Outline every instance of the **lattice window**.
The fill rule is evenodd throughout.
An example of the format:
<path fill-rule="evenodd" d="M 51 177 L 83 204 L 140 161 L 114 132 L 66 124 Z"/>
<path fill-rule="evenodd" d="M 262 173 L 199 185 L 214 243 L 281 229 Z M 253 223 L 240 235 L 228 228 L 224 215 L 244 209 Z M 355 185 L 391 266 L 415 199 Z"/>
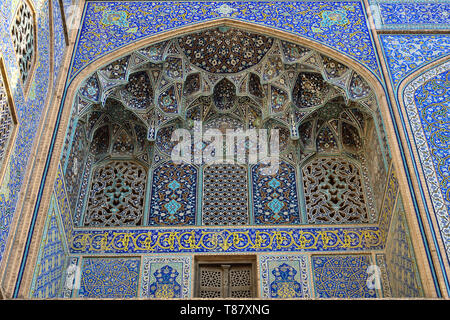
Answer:
<path fill-rule="evenodd" d="M 232 298 L 252 298 L 252 274 L 251 265 L 244 265 L 242 266 L 234 266 L 230 268 L 229 273 L 229 288 L 230 294 L 228 295 Z"/>
<path fill-rule="evenodd" d="M 249 298 L 254 297 L 254 280 L 252 264 L 209 264 L 201 265 L 200 263 L 198 270 L 198 287 L 197 296 L 201 298 Z"/>
<path fill-rule="evenodd" d="M 7 89 L 9 88 L 6 82 L 6 73 L 3 73 L 4 69 L 1 69 L 0 76 L 0 169 L 5 161 L 8 155 L 9 147 L 11 143 L 17 123 L 13 109 L 12 101 L 8 95 L 9 90 Z M 3 60 L 0 59 L 0 68 L 4 67 L 3 66 Z"/>
<path fill-rule="evenodd" d="M 20 72 L 20 76 L 23 84 L 26 85 L 33 68 L 36 52 L 36 35 L 34 14 L 28 2 L 26 1 L 21 1 L 18 7 L 15 18 L 13 21 L 11 29 L 11 33 L 14 49 L 18 63 Z"/>
<path fill-rule="evenodd" d="M 201 267 L 199 272 L 200 284 L 199 297 L 204 298 L 218 298 L 223 297 L 223 278 L 224 276 L 222 267 L 208 266 Z"/>
<path fill-rule="evenodd" d="M 142 166 L 134 162 L 128 161 L 111 161 L 93 169 L 92 177 L 87 209 L 84 221 L 84 226 L 111 226 L 140 225 L 142 222 L 145 194 L 147 175 L 147 170 Z"/>
<path fill-rule="evenodd" d="M 368 222 L 368 217 L 360 171 L 358 167 L 346 159 L 338 157 L 325 157 L 315 159 L 307 164 L 302 169 L 305 200 L 308 222 L 312 224 L 321 223 L 363 223 Z"/>
<path fill-rule="evenodd" d="M 226 164 L 217 164 L 206 167 L 204 171 L 203 210 L 203 225 L 243 225 L 248 224 L 248 213 L 247 168 L 238 165 Z"/>

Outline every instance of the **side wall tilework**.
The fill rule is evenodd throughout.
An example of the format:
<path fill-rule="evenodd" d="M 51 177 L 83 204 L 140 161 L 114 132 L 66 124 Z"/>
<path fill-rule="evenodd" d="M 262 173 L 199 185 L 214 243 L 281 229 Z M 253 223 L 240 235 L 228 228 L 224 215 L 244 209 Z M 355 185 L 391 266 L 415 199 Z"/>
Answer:
<path fill-rule="evenodd" d="M 395 204 L 399 193 L 399 183 L 396 174 L 395 169 L 392 164 L 387 181 L 384 197 L 379 219 L 379 227 L 382 234 L 383 242 L 384 243 L 386 242 L 386 238 L 388 234 L 389 228 L 391 221 L 393 212 L 395 208 Z"/>
<path fill-rule="evenodd" d="M 309 263 L 306 255 L 264 255 L 259 257 L 260 271 L 260 298 L 279 298 L 283 299 L 288 298 L 311 298 L 312 294 L 311 289 L 309 273 Z"/>
<path fill-rule="evenodd" d="M 80 288 L 78 292 L 78 297 L 91 298 L 134 298 L 138 296 L 138 286 L 140 271 L 140 258 L 83 258 L 81 265 L 81 275 Z"/>
<path fill-rule="evenodd" d="M 385 254 L 381 253 L 375 255 L 376 265 L 378 266 L 379 270 L 379 284 L 381 285 L 382 295 L 383 298 L 391 298 L 392 296 L 391 288 L 387 271 L 386 258 Z"/>
<path fill-rule="evenodd" d="M 36 67 L 27 97 L 24 96 L 24 92 L 20 84 L 18 67 L 12 45 L 12 40 L 10 34 L 10 23 L 19 1 L 3 0 L 0 9 L 4 18 L 9 23 L 0 23 L 1 36 L 0 45 L 5 62 L 8 75 L 13 93 L 13 97 L 17 112 L 19 125 L 15 143 L 9 163 L 9 182 L 0 199 L 0 219 L 1 223 L 0 234 L 0 260 L 2 259 L 10 231 L 19 194 L 27 166 L 28 160 L 39 124 L 40 117 L 45 103 L 49 84 L 50 67 L 49 46 L 50 37 L 49 30 L 49 9 L 47 1 L 35 2 L 37 21 L 37 49 L 37 55 Z"/>
<path fill-rule="evenodd" d="M 197 2 L 193 1 L 179 2 L 166 1 L 162 2 L 99 2 L 88 2 L 85 11 L 85 16 L 76 49 L 70 74 L 70 78 L 92 61 L 114 50 L 132 42 L 155 34 L 192 24 L 224 18 L 230 18 L 249 22 L 282 30 L 303 36 L 318 41 L 347 55 L 366 66 L 379 76 L 379 69 L 373 45 L 362 6 L 359 1 L 326 2 L 312 1 L 301 2 L 281 1 L 273 2 L 265 1 L 207 2 Z"/>
<path fill-rule="evenodd" d="M 65 260 L 68 251 L 65 242 L 63 230 L 60 222 L 59 213 L 57 208 L 55 199 L 52 197 L 51 204 L 50 214 L 48 217 L 44 229 L 43 238 L 41 244 L 33 282 L 31 290 L 31 297 L 36 298 L 56 298 L 59 296 L 59 292 L 63 275 Z"/>
<path fill-rule="evenodd" d="M 418 70 L 422 67 L 431 62 L 450 54 L 450 35 L 446 34 L 398 34 L 394 35 L 390 34 L 384 34 L 379 36 L 384 52 L 391 81 L 395 90 L 403 79 L 413 72 Z"/>
<path fill-rule="evenodd" d="M 161 299 L 166 298 L 191 298 L 191 275 L 193 275 L 193 270 L 191 269 L 192 263 L 191 257 L 178 256 L 176 257 L 165 256 L 163 257 L 144 257 L 143 260 L 140 297 Z"/>
<path fill-rule="evenodd" d="M 72 217 L 70 212 L 70 208 L 69 199 L 66 190 L 63 172 L 61 166 L 59 164 L 57 174 L 55 181 L 54 188 L 54 192 L 61 216 L 63 222 L 63 226 L 68 239 L 71 239 L 73 228 L 73 224 Z"/>
<path fill-rule="evenodd" d="M 393 297 L 422 297 L 422 291 L 416 263 L 410 236 L 403 206 L 403 204 L 399 201 L 394 215 L 390 233 L 386 246 L 386 267 L 392 294 Z"/>
<path fill-rule="evenodd" d="M 369 274 L 367 271 L 369 266 L 372 264 L 370 255 L 321 255 L 319 256 L 312 256 L 312 267 L 315 291 L 316 298 L 377 298 L 376 290 L 370 289 L 367 285 L 367 281 Z"/>
<path fill-rule="evenodd" d="M 54 49 L 54 59 L 53 82 L 53 86 L 56 86 L 56 82 L 58 79 L 59 72 L 61 67 L 62 60 L 64 55 L 66 45 L 63 24 L 63 19 L 61 15 L 61 10 L 59 0 L 52 0 L 53 22 Z"/>
<path fill-rule="evenodd" d="M 448 137 L 450 133 L 448 125 L 450 121 L 448 109 L 450 97 L 450 62 L 446 62 L 422 74 L 408 84 L 404 90 L 404 105 L 419 157 L 420 163 L 433 204 L 433 208 L 437 219 L 441 235 L 447 255 L 448 260 L 450 256 L 450 187 L 449 158 L 450 154 Z"/>

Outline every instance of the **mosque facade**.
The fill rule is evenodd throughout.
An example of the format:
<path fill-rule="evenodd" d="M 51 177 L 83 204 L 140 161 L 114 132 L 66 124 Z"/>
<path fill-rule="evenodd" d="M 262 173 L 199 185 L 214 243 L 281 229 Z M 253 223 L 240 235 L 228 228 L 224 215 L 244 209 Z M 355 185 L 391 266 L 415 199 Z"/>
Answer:
<path fill-rule="evenodd" d="M 281 299 L 332 298 L 448 298 L 450 294 L 450 42 L 449 29 L 450 3 L 438 0 L 278 1 L 171 1 L 3 0 L 1 5 L 0 102 L 0 294 L 3 299 L 92 298 L 144 298 L 148 299 L 241 298 Z"/>

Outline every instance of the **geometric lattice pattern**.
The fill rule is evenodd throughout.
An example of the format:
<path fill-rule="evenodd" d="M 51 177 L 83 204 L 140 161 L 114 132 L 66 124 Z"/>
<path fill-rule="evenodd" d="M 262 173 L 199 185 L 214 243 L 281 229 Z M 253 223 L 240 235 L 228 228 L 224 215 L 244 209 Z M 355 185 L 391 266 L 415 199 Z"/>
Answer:
<path fill-rule="evenodd" d="M 190 298 L 191 258 L 182 256 L 172 257 L 165 256 L 163 257 L 144 257 L 143 264 L 143 271 L 141 285 L 141 297 L 162 299 L 167 298 Z"/>
<path fill-rule="evenodd" d="M 368 222 L 367 212 L 360 171 L 353 163 L 343 158 L 333 158 L 319 158 L 312 161 L 302 168 L 305 197 L 306 207 L 308 218 L 308 223 L 359 223 Z"/>
<path fill-rule="evenodd" d="M 248 224 L 248 195 L 247 169 L 243 166 L 231 164 L 214 164 L 204 168 L 203 203 L 203 225 L 244 225 Z"/>
<path fill-rule="evenodd" d="M 132 298 L 137 297 L 140 263 L 140 259 L 136 258 L 84 258 L 82 264 L 80 287 L 78 297 L 95 298 Z"/>
<path fill-rule="evenodd" d="M 263 298 L 310 298 L 311 294 L 310 289 L 309 268 L 307 260 L 307 256 L 299 255 L 269 255 L 260 257 L 261 296 Z"/>
<path fill-rule="evenodd" d="M 199 284 L 200 288 L 199 297 L 202 298 L 219 298 L 223 297 L 222 288 L 224 279 L 223 270 L 221 267 L 216 267 L 202 266 L 199 271 L 199 279 L 200 277 Z"/>
<path fill-rule="evenodd" d="M 252 298 L 254 293 L 253 286 L 254 278 L 251 264 L 212 264 L 210 265 L 200 265 L 198 272 L 198 296 L 201 298 Z"/>
<path fill-rule="evenodd" d="M 369 255 L 337 255 L 331 256 L 312 256 L 312 268 L 314 279 L 315 291 L 316 297 L 321 298 L 376 298 L 376 291 L 367 286 L 368 268 L 372 263 Z"/>
<path fill-rule="evenodd" d="M 229 271 L 229 280 L 230 292 L 229 296 L 232 298 L 252 298 L 252 283 L 253 281 L 252 270 L 250 266 L 243 265 L 241 266 L 231 267 Z"/>

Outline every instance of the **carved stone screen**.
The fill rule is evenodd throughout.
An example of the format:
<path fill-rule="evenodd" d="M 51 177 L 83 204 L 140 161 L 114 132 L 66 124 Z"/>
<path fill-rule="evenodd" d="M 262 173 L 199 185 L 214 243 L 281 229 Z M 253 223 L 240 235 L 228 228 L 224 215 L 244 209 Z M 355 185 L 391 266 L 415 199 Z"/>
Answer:
<path fill-rule="evenodd" d="M 304 183 L 305 200 L 308 219 L 308 223 L 332 223 L 336 224 L 345 223 L 368 222 L 368 218 L 360 172 L 359 168 L 349 161 L 342 158 L 332 157 L 320 158 L 314 160 L 302 168 Z"/>
<path fill-rule="evenodd" d="M 111 161 L 94 169 L 90 190 L 87 210 L 84 222 L 84 226 L 114 226 L 137 225 L 142 223 L 145 192 L 147 173 L 145 168 L 139 164 L 127 161 Z"/>
<path fill-rule="evenodd" d="M 254 297 L 254 279 L 252 265 L 250 264 L 211 264 L 199 265 L 198 271 L 197 296 L 201 298 L 249 298 Z"/>

